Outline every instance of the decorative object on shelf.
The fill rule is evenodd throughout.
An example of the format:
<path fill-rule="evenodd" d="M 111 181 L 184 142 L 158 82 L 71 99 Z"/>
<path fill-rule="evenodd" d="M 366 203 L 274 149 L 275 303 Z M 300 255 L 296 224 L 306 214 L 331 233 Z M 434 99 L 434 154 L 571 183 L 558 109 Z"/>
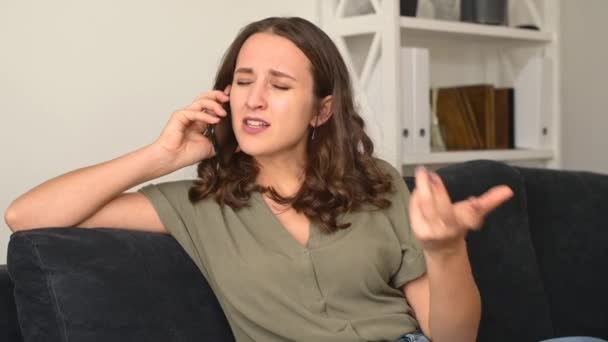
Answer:
<path fill-rule="evenodd" d="M 369 15 L 375 13 L 374 8 L 372 5 L 371 1 L 367 0 L 363 1 L 364 0 L 357 0 L 353 1 L 351 0 L 348 5 L 343 8 L 345 18 L 346 17 L 352 17 L 362 15 Z"/>
<path fill-rule="evenodd" d="M 456 21 L 460 21 L 460 15 L 459 0 L 430 0 L 434 8 L 434 18 L 439 20 Z"/>
<path fill-rule="evenodd" d="M 464 22 L 468 22 L 491 25 L 507 25 L 507 16 L 508 0 L 461 0 L 460 9 L 460 19 Z"/>
<path fill-rule="evenodd" d="M 418 0 L 400 0 L 400 15 L 402 16 L 406 16 L 415 17 L 417 12 L 418 2 Z"/>
<path fill-rule="evenodd" d="M 518 25 L 514 27 L 521 29 L 525 29 L 537 31 L 540 31 L 540 28 L 538 26 L 531 24 L 526 24 L 522 25 Z"/>
<path fill-rule="evenodd" d="M 434 7 L 430 0 L 418 0 L 416 15 L 419 18 L 434 19 L 435 17 L 435 12 Z"/>

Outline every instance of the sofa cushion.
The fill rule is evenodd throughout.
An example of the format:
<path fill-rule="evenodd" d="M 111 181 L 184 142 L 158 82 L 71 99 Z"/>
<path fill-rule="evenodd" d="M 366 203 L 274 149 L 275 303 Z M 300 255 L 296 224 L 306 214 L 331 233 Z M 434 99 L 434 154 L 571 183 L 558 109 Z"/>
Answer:
<path fill-rule="evenodd" d="M 234 341 L 224 315 L 213 293 L 201 273 L 186 253 L 172 237 L 161 234 L 115 229 L 48 228 L 14 233 L 11 237 L 8 249 L 8 267 L 15 286 L 15 299 L 25 341 L 105 341 Z"/>
<path fill-rule="evenodd" d="M 538 341 L 552 336 L 552 327 L 549 310 L 530 235 L 526 204 L 526 194 L 522 179 L 517 170 L 501 162 L 485 160 L 477 160 L 468 162 L 450 165 L 437 171 L 444 183 L 453 202 L 461 201 L 470 196 L 477 196 L 498 184 L 507 184 L 514 192 L 514 196 L 486 217 L 483 227 L 478 231 L 469 233 L 467 237 L 468 252 L 472 269 L 482 300 L 482 317 L 480 325 L 478 341 Z M 412 190 L 415 186 L 415 178 L 406 176 L 406 182 Z"/>
<path fill-rule="evenodd" d="M 9 276 L 6 265 L 0 265 L 0 341 L 9 342 L 22 342 L 23 340 L 20 332 L 20 328 L 18 324 L 16 308 L 13 294 L 14 286 Z"/>
<path fill-rule="evenodd" d="M 544 170 L 529 168 L 519 168 L 524 177 L 528 196 L 528 209 L 531 226 L 531 232 L 552 314 L 555 336 L 580 335 L 597 336 L 608 340 L 608 223 L 606 219 L 608 211 L 608 175 L 581 171 L 551 170 Z"/>

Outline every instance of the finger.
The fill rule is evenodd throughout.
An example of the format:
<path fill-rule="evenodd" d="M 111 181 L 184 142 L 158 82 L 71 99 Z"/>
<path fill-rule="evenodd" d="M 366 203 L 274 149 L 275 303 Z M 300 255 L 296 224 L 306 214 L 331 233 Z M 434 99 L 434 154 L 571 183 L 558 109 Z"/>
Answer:
<path fill-rule="evenodd" d="M 408 206 L 409 220 L 413 230 L 418 238 L 425 239 L 423 238 L 428 238 L 428 235 L 429 232 L 425 230 L 415 229 L 418 227 L 422 227 L 427 226 L 424 221 L 426 221 L 420 210 L 420 205 L 418 201 L 419 196 L 418 195 L 418 190 L 414 190 L 411 195 Z M 425 236 L 419 236 L 423 233 L 427 233 Z"/>
<path fill-rule="evenodd" d="M 189 110 L 181 110 L 174 113 L 175 117 L 184 127 L 188 127 L 192 122 L 200 121 L 206 124 L 215 124 L 219 122 L 220 118 L 214 115 L 209 113 Z"/>
<path fill-rule="evenodd" d="M 415 176 L 415 184 L 416 190 L 418 194 L 418 203 L 420 207 L 420 211 L 423 217 L 433 226 L 437 221 L 437 213 L 435 209 L 435 205 L 432 191 L 430 186 L 430 182 L 428 172 L 423 166 L 416 167 Z"/>
<path fill-rule="evenodd" d="M 220 102 L 227 102 L 229 99 L 228 94 L 225 93 L 225 89 L 224 91 L 216 90 L 211 90 L 213 91 L 208 91 L 200 94 L 195 98 L 194 102 L 204 99 L 208 99 Z"/>
<path fill-rule="evenodd" d="M 478 204 L 482 213 L 486 214 L 490 212 L 499 206 L 504 202 L 513 196 L 513 192 L 511 188 L 505 185 L 500 185 L 493 187 L 483 194 L 477 198 Z"/>
<path fill-rule="evenodd" d="M 207 123 L 200 121 L 193 121 L 191 124 L 195 132 L 204 132 L 206 128 L 208 125 Z"/>
<path fill-rule="evenodd" d="M 231 90 L 231 85 L 229 84 L 224 90 L 224 94 L 227 95 L 229 95 Z"/>
<path fill-rule="evenodd" d="M 456 217 L 462 225 L 470 229 L 479 229 L 481 226 L 486 215 L 497 207 L 514 194 L 508 186 L 495 186 L 479 197 L 471 197 L 454 205 Z"/>
<path fill-rule="evenodd" d="M 207 99 L 203 99 L 194 102 L 186 109 L 197 111 L 204 111 L 211 114 L 215 114 L 217 116 L 221 116 L 223 117 L 227 115 L 227 113 L 223 106 L 219 103 L 215 101 Z"/>
<path fill-rule="evenodd" d="M 482 225 L 484 218 L 484 213 L 481 212 L 478 199 L 472 196 L 467 199 L 454 204 L 454 214 L 459 226 L 465 229 L 470 230 L 475 230 L 479 229 Z"/>
<path fill-rule="evenodd" d="M 446 226 L 452 227 L 456 227 L 458 223 L 454 216 L 452 202 L 449 196 L 448 192 L 443 183 L 440 177 L 437 173 L 431 171 L 429 174 L 429 178 L 435 204 L 436 209 L 440 219 Z"/>

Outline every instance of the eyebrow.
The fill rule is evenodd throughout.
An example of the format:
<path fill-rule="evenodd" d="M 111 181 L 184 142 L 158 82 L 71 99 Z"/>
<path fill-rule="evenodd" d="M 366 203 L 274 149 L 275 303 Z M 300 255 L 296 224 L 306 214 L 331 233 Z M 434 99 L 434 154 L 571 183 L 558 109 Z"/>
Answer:
<path fill-rule="evenodd" d="M 269 73 L 273 76 L 276 77 L 282 77 L 289 78 L 295 81 L 297 81 L 294 77 L 288 74 L 274 69 L 270 69 Z M 253 74 L 253 68 L 242 67 L 237 69 L 234 73 L 242 73 Z"/>

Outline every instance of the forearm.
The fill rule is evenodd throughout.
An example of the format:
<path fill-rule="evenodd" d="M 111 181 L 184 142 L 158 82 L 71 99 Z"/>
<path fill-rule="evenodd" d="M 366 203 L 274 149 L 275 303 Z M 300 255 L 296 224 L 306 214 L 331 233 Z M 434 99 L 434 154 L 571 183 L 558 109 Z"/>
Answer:
<path fill-rule="evenodd" d="M 473 277 L 468 257 L 465 240 L 459 246 L 450 252 L 439 255 L 425 254 L 427 266 L 427 271 L 429 282 L 430 299 L 429 326 L 432 333 L 433 342 L 454 341 L 471 342 L 476 340 L 481 313 L 481 301 L 478 289 Z"/>
<path fill-rule="evenodd" d="M 105 204 L 123 192 L 134 186 L 149 180 L 160 177 L 173 171 L 170 156 L 154 145 L 149 145 L 112 160 L 95 165 L 75 170 L 49 180 L 35 187 L 15 200 L 7 210 L 5 219 L 13 231 L 39 227 L 62 226 L 70 226 L 78 224 L 97 211 Z"/>

